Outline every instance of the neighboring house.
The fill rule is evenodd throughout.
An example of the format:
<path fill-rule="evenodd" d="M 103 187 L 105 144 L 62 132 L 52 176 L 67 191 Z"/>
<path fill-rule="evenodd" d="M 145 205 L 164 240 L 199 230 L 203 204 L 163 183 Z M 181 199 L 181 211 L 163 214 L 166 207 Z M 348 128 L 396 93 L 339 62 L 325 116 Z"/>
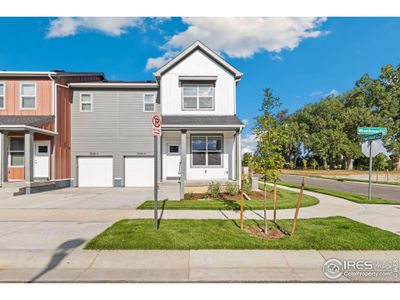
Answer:
<path fill-rule="evenodd" d="M 22 180 L 28 182 L 66 180 L 65 185 L 84 187 L 151 187 L 154 181 L 154 141 L 151 130 L 151 116 L 155 113 L 161 114 L 163 119 L 162 135 L 158 144 L 159 161 L 158 168 L 159 180 L 165 182 L 181 182 L 180 197 L 189 187 L 206 186 L 212 181 L 240 183 L 241 171 L 241 132 L 244 126 L 236 114 L 236 87 L 242 76 L 240 72 L 200 42 L 195 42 L 154 73 L 155 81 L 138 82 L 106 81 L 102 73 L 32 72 L 0 72 L 0 124 L 2 157 L 3 181 Z"/>
<path fill-rule="evenodd" d="M 11 181 L 24 181 L 29 184 L 35 181 L 65 180 L 67 185 L 70 180 L 70 139 L 70 106 L 71 92 L 67 84 L 73 82 L 103 80 L 103 73 L 90 73 L 46 72 L 22 72 L 0 71 L 0 174 L 2 182 Z"/>
<path fill-rule="evenodd" d="M 211 181 L 233 181 L 238 183 L 241 173 L 241 132 L 244 126 L 236 115 L 236 87 L 242 76 L 240 72 L 200 42 L 196 42 L 154 73 L 156 82 L 90 82 L 69 84 L 73 91 L 72 118 L 72 175 L 76 186 L 153 186 L 154 167 L 154 146 L 151 131 L 151 117 L 153 113 L 161 113 L 163 120 L 162 135 L 159 147 L 159 177 L 160 181 L 179 180 L 187 186 L 206 185 Z M 181 198 L 183 193 L 183 185 L 181 185 Z"/>

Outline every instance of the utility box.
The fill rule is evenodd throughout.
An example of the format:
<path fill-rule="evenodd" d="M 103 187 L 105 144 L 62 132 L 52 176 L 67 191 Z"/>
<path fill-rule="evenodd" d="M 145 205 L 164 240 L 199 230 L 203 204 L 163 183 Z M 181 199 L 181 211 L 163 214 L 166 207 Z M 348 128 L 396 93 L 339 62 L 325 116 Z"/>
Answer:
<path fill-rule="evenodd" d="M 258 177 L 252 176 L 252 191 L 259 191 L 258 184 Z"/>

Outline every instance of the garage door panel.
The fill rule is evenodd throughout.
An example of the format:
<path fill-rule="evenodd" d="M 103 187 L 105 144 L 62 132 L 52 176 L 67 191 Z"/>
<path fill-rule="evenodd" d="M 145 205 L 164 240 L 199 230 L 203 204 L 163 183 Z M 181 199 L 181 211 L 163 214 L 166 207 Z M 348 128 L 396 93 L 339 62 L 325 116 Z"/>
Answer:
<path fill-rule="evenodd" d="M 78 160 L 78 187 L 113 187 L 113 157 L 79 157 Z"/>
<path fill-rule="evenodd" d="M 125 187 L 149 187 L 153 186 L 154 182 L 154 159 L 151 157 L 125 157 Z"/>

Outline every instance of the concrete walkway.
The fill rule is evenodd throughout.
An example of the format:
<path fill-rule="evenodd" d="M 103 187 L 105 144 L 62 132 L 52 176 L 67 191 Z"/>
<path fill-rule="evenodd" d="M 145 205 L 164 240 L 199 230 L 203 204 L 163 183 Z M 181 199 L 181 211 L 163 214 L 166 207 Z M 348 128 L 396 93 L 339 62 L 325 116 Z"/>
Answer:
<path fill-rule="evenodd" d="M 128 281 L 171 281 L 175 282 L 202 281 L 322 281 L 328 280 L 321 272 L 324 261 L 330 258 L 343 258 L 385 260 L 400 259 L 400 251 L 342 251 L 338 252 L 309 250 L 303 251 L 259 250 L 204 250 L 182 251 L 90 251 L 82 249 L 86 242 L 118 220 L 126 218 L 153 218 L 153 210 L 134 210 L 137 205 L 152 195 L 150 190 L 109 189 L 99 190 L 68 189 L 41 194 L 16 197 L 11 199 L 0 197 L 0 281 L 52 281 L 72 282 L 105 281 L 115 282 Z M 305 191 L 305 194 L 315 196 L 321 200 L 318 205 L 300 209 L 300 218 L 323 217 L 339 215 L 390 231 L 400 233 L 400 206 L 392 205 L 363 205 L 334 197 Z M 160 212 L 162 219 L 239 219 L 239 212 L 233 211 L 166 210 Z M 278 219 L 293 218 L 294 209 L 278 210 Z M 262 219 L 262 211 L 245 211 L 245 217 L 249 219 Z M 398 280 L 389 277 L 358 279 L 367 281 Z M 342 276 L 339 280 L 350 280 Z M 298 190 L 285 187 L 281 189 Z M 272 216 L 269 210 L 268 219 Z"/>
<path fill-rule="evenodd" d="M 286 250 L 187 250 L 165 251 L 161 250 L 113 251 L 93 251 L 60 249 L 56 251 L 30 251 L 24 250 L 0 251 L 0 282 L 193 282 L 276 282 L 309 281 L 317 282 L 332 281 L 325 276 L 322 271 L 323 265 L 328 258 L 382 261 L 391 262 L 400 258 L 400 251 L 327 251 L 305 250 L 294 251 Z M 375 277 L 371 276 L 365 277 L 361 276 L 351 277 L 342 276 L 334 281 L 400 281 L 399 276 L 393 275 Z"/>

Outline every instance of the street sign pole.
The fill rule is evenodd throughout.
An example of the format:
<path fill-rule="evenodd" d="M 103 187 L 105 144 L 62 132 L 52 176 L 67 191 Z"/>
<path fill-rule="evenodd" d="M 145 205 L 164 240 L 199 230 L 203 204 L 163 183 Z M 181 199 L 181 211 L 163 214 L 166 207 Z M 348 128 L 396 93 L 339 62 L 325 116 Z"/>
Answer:
<path fill-rule="evenodd" d="M 162 124 L 162 120 L 161 116 L 157 114 L 153 114 L 151 119 L 152 127 L 152 134 L 154 137 L 154 152 L 153 150 L 154 156 L 154 231 L 158 231 L 158 175 L 158 149 L 159 137 L 161 136 Z"/>
<path fill-rule="evenodd" d="M 157 231 L 158 229 L 158 150 L 158 136 L 154 136 L 154 230 Z"/>
<path fill-rule="evenodd" d="M 371 183 L 372 173 L 372 141 L 369 141 L 369 155 L 369 179 L 368 194 L 368 198 L 370 201 L 371 197 L 372 189 Z"/>

